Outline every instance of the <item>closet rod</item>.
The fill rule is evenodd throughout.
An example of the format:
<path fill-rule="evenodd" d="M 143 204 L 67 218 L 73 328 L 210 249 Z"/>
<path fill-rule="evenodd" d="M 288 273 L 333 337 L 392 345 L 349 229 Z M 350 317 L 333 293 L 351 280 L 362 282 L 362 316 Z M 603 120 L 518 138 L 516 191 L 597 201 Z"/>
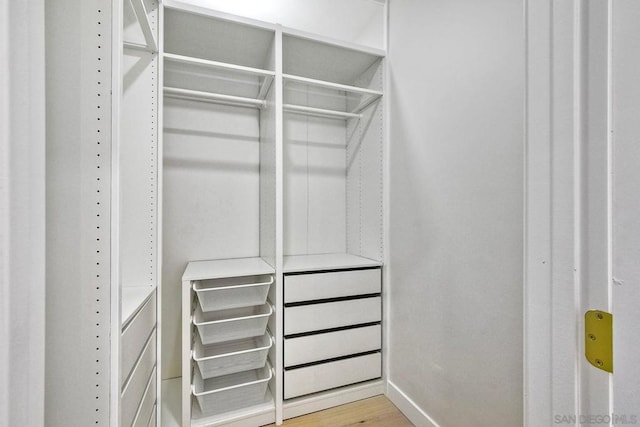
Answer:
<path fill-rule="evenodd" d="M 362 116 L 359 114 L 352 113 L 333 110 L 323 109 L 311 107 L 289 104 L 284 104 L 283 109 L 290 112 L 305 113 L 311 115 L 334 118 L 339 118 L 344 119 L 355 118 L 360 119 Z"/>
<path fill-rule="evenodd" d="M 224 104 L 248 106 L 262 108 L 266 106 L 266 101 L 257 99 L 237 96 L 192 90 L 169 87 L 165 87 L 164 92 L 165 96 L 183 99 L 188 99 L 202 101 L 216 102 Z"/>
<path fill-rule="evenodd" d="M 146 9 L 144 5 L 143 0 L 128 0 L 134 12 L 139 23 L 145 39 L 148 49 L 153 53 L 158 51 L 157 45 L 148 17 Z"/>
<path fill-rule="evenodd" d="M 287 74 L 283 74 L 283 77 L 285 80 L 298 82 L 318 86 L 325 87 L 337 90 L 355 93 L 370 95 L 378 97 L 383 95 L 383 92 L 364 88 L 319 80 Z"/>
<path fill-rule="evenodd" d="M 274 78 L 275 72 L 267 70 L 233 64 L 222 62 L 207 60 L 199 58 L 185 56 L 168 53 L 166 53 L 162 56 L 167 60 L 180 63 L 191 64 L 226 70 L 234 71 L 242 73 L 255 75 Z"/>

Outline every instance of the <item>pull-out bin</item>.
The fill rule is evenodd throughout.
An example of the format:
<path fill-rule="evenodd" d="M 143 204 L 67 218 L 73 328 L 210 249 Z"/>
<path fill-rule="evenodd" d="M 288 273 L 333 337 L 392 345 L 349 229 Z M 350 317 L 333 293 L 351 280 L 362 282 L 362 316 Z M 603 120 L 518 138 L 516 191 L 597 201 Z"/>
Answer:
<path fill-rule="evenodd" d="M 271 367 L 268 363 L 262 368 L 209 379 L 203 379 L 198 370 L 194 371 L 192 393 L 196 398 L 203 414 L 221 413 L 262 403 L 265 398 L 268 384 L 273 375 Z"/>
<path fill-rule="evenodd" d="M 259 305 L 265 304 L 270 285 L 274 282 L 273 275 L 262 275 L 258 276 L 248 276 L 218 279 L 204 280 L 193 282 L 193 290 L 196 294 L 201 308 L 203 312 Z"/>
<path fill-rule="evenodd" d="M 202 344 L 205 345 L 227 341 L 236 340 L 264 335 L 266 331 L 266 327 L 269 317 L 273 312 L 273 307 L 268 303 L 261 306 L 249 307 L 203 313 L 200 307 L 196 308 L 193 319 L 193 323 L 197 328 Z"/>
<path fill-rule="evenodd" d="M 259 368 L 264 366 L 266 361 L 267 355 L 273 344 L 270 334 L 267 332 L 263 336 L 205 346 L 201 343 L 199 339 L 195 339 L 195 346 L 193 354 L 193 359 L 197 366 L 203 379 L 227 375 L 235 373 Z"/>

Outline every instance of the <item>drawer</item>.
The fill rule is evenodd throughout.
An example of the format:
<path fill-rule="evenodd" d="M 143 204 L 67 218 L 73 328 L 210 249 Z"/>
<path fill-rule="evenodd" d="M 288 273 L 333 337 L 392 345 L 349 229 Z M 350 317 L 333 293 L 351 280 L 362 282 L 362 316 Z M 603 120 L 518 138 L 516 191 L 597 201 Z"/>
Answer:
<path fill-rule="evenodd" d="M 380 293 L 381 291 L 381 269 L 367 269 L 365 270 L 359 270 L 293 275 L 289 275 L 285 277 L 285 288 L 284 297 L 286 303 L 324 299 L 358 295 Z"/>
<path fill-rule="evenodd" d="M 284 322 L 286 335 L 334 328 L 380 321 L 381 319 L 381 297 L 370 297 L 358 299 L 291 307 L 285 307 Z"/>
<path fill-rule="evenodd" d="M 122 333 L 121 346 L 121 356 L 120 383 L 121 387 L 128 377 L 146 342 L 156 324 L 156 300 L 154 292 L 137 314 L 129 323 Z"/>
<path fill-rule="evenodd" d="M 156 420 L 157 406 L 154 406 L 153 408 L 151 417 L 149 422 L 148 427 L 156 427 Z"/>
<path fill-rule="evenodd" d="M 151 375 L 154 374 L 156 362 L 156 333 L 155 329 L 147 342 L 140 358 L 137 362 L 130 377 L 124 387 L 121 397 L 121 426 L 131 426 L 137 411 L 143 399 Z"/>
<path fill-rule="evenodd" d="M 285 339 L 284 344 L 284 363 L 285 367 L 292 366 L 344 356 L 381 349 L 381 325 L 369 326 L 333 332 L 319 334 L 289 339 Z"/>
<path fill-rule="evenodd" d="M 156 383 L 156 372 L 154 371 L 148 383 L 133 423 L 133 427 L 147 427 L 156 403 L 156 396 L 157 392 Z"/>
<path fill-rule="evenodd" d="M 308 394 L 356 383 L 381 377 L 381 352 L 371 354 L 302 368 L 285 370 L 284 377 L 284 398 L 288 399 Z"/>

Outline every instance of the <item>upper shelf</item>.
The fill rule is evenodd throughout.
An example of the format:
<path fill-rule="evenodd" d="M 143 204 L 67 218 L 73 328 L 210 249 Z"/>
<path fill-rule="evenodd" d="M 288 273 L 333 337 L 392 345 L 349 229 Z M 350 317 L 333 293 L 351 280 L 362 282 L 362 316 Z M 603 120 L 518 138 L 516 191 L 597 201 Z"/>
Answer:
<path fill-rule="evenodd" d="M 164 19 L 164 51 L 168 53 L 254 68 L 274 71 L 275 67 L 273 49 L 275 37 L 275 31 L 241 22 L 191 12 L 179 9 L 165 8 Z"/>
<path fill-rule="evenodd" d="M 290 75 L 303 76 L 312 79 L 347 85 L 352 85 L 369 69 L 381 61 L 384 55 L 350 48 L 291 34 L 283 34 L 283 72 Z"/>
<path fill-rule="evenodd" d="M 133 16 L 144 38 L 144 44 L 134 40 L 124 40 L 124 47 L 138 49 L 154 53 L 158 52 L 158 45 L 153 27 L 150 21 L 150 15 L 144 3 L 144 0 L 125 0 L 124 15 L 125 13 L 124 24 L 126 27 L 127 23 L 127 16 Z"/>

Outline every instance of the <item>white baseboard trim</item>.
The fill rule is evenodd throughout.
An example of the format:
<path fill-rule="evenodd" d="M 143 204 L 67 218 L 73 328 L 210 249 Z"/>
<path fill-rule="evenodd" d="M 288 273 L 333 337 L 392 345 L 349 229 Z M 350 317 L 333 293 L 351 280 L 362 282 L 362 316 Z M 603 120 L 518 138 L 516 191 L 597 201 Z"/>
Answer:
<path fill-rule="evenodd" d="M 397 386 L 393 382 L 389 381 L 387 383 L 387 396 L 396 407 L 417 427 L 439 427 L 439 425 Z"/>
<path fill-rule="evenodd" d="M 382 380 L 345 387 L 336 390 L 285 401 L 283 405 L 283 419 L 288 419 L 315 412 L 352 402 L 375 396 L 384 394 L 384 384 Z"/>

